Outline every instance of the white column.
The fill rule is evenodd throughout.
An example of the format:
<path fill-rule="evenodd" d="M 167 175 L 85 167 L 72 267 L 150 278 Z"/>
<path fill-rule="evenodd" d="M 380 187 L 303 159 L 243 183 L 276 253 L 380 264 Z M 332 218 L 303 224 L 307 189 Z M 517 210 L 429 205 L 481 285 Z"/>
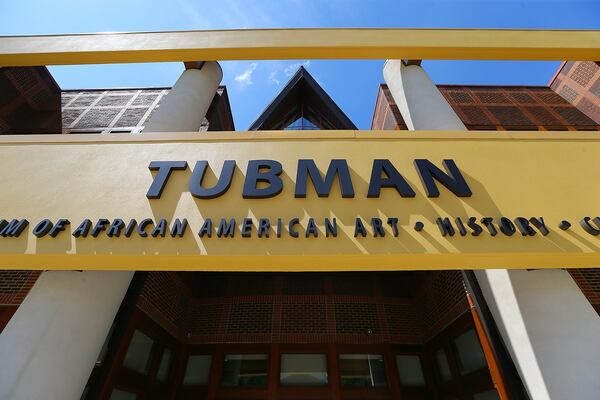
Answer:
<path fill-rule="evenodd" d="M 476 277 L 499 330 L 531 398 L 536 400 L 553 399 L 599 399 L 600 389 L 600 318 L 569 274 L 563 270 L 542 270 L 534 271 L 498 269 L 475 271 Z M 398 60 L 388 60 L 384 68 L 384 77 L 406 123 L 410 130 L 442 129 L 467 130 L 420 65 L 406 65 Z"/>
<path fill-rule="evenodd" d="M 567 271 L 563 270 L 480 270 L 475 273 L 487 303 L 531 398 L 536 399 L 599 399 L 600 388 L 600 318 Z"/>
<path fill-rule="evenodd" d="M 0 399 L 13 400 L 45 399 L 76 400 L 80 398 L 116 314 L 135 272 L 125 271 L 47 271 L 41 275 L 0 336 Z"/>
<path fill-rule="evenodd" d="M 385 81 L 392 95 L 409 130 L 465 130 L 467 129 L 421 66 L 415 63 L 407 65 L 401 60 L 387 60 L 384 66 L 383 73 Z"/>
<path fill-rule="evenodd" d="M 198 132 L 202 122 L 214 97 L 223 76 L 221 68 L 218 63 L 213 61 L 201 63 L 199 68 L 186 69 L 181 75 L 166 97 L 161 102 L 159 106 L 150 117 L 144 128 L 144 132 Z"/>
<path fill-rule="evenodd" d="M 31 400 L 36 399 L 79 400 L 116 314 L 133 276 L 134 271 L 47 271 L 41 275 L 0 336 L 0 400 Z M 206 62 L 200 68 L 186 69 L 146 125 L 145 132 L 155 132 L 198 131 L 222 78 L 222 72 L 217 62 Z"/>

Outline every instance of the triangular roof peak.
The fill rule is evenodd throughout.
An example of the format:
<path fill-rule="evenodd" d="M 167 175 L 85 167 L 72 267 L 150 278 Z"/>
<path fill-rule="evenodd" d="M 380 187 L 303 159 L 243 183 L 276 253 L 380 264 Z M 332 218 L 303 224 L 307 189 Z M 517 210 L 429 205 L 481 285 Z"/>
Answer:
<path fill-rule="evenodd" d="M 304 67 L 300 66 L 284 87 L 250 127 L 249 130 L 317 129 L 326 130 L 338 129 L 343 130 L 357 130 L 356 126 L 337 105 Z"/>

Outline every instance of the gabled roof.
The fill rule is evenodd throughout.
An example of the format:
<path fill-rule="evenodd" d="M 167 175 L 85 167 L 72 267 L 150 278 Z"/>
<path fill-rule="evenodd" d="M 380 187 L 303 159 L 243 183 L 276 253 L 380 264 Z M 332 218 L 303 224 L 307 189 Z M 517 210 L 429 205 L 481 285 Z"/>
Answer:
<path fill-rule="evenodd" d="M 304 67 L 300 68 L 275 98 L 250 127 L 249 130 L 276 130 L 283 129 L 302 116 L 324 130 L 338 129 L 343 130 L 357 130 L 356 126 L 345 114 L 309 73 Z"/>

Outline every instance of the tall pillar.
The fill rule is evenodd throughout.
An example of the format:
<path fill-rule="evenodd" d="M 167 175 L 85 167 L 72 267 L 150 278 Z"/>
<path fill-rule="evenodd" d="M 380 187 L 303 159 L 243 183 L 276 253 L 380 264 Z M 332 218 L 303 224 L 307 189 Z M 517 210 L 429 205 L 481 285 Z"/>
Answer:
<path fill-rule="evenodd" d="M 534 399 L 597 399 L 600 392 L 600 380 L 597 373 L 600 369 L 600 318 L 569 274 L 563 270 L 539 270 L 535 271 L 498 269 L 476 271 L 475 274 L 487 304 L 530 397 Z M 406 63 L 399 60 L 388 60 L 384 68 L 384 78 L 409 130 L 467 130 L 423 69 L 416 63 Z"/>
<path fill-rule="evenodd" d="M 39 278 L 0 336 L 0 399 L 13 400 L 45 399 L 76 400 L 80 398 L 116 314 L 133 276 L 134 271 L 46 271 Z M 145 132 L 156 132 L 198 131 L 215 94 L 222 77 L 220 66 L 215 62 L 206 62 L 186 69 L 146 125 Z"/>
<path fill-rule="evenodd" d="M 529 394 L 532 399 L 597 399 L 600 392 L 600 380 L 597 375 L 600 368 L 600 318 L 570 275 L 566 270 L 511 270 L 500 269 L 474 271 L 491 312 Z"/>
<path fill-rule="evenodd" d="M 387 60 L 384 66 L 383 73 L 385 81 L 392 95 L 409 130 L 466 130 L 465 126 L 423 69 L 418 61 Z"/>
<path fill-rule="evenodd" d="M 129 271 L 46 271 L 41 275 L 0 336 L 0 398 L 8 400 L 51 399 L 79 399 L 85 386 L 120 305 L 134 273 Z"/>
<path fill-rule="evenodd" d="M 159 106 L 150 117 L 144 128 L 144 132 L 198 132 L 223 76 L 221 68 L 217 62 L 198 62 L 195 68 L 187 68 L 181 75 L 166 97 L 162 100 Z M 186 67 L 191 65 L 186 62 Z"/>

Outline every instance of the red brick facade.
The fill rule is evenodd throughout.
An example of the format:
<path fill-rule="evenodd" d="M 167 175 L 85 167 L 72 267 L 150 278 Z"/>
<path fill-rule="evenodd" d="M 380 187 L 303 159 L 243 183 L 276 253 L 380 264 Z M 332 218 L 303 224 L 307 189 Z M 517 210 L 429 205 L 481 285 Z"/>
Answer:
<path fill-rule="evenodd" d="M 347 343 L 351 344 L 404 343 L 424 343 L 468 310 L 462 275 L 459 271 L 438 271 L 425 273 L 372 273 L 308 274 L 183 273 L 149 272 L 137 306 L 176 337 L 186 337 L 189 343 Z"/>
<path fill-rule="evenodd" d="M 19 305 L 23 300 L 41 273 L 41 271 L 6 270 L 4 271 L 0 271 L 0 305 Z"/>
<path fill-rule="evenodd" d="M 576 107 L 555 93 L 551 88 L 530 86 L 478 86 L 456 85 L 437 85 L 440 91 L 469 130 L 600 130 L 600 126 Z M 387 86 L 383 83 L 378 90 L 376 106 L 371 128 L 375 130 L 381 129 L 390 130 L 407 129 L 405 124 Z"/>
<path fill-rule="evenodd" d="M 0 332 L 1 332 L 24 299 L 37 279 L 41 272 L 37 271 L 6 270 L 0 272 Z"/>
<path fill-rule="evenodd" d="M 576 270 L 569 270 L 569 272 L 584 294 L 598 313 L 600 316 L 600 269 L 578 269 Z"/>
<path fill-rule="evenodd" d="M 41 133 L 61 133 L 61 91 L 46 67 L 0 67 L 0 134 Z"/>

